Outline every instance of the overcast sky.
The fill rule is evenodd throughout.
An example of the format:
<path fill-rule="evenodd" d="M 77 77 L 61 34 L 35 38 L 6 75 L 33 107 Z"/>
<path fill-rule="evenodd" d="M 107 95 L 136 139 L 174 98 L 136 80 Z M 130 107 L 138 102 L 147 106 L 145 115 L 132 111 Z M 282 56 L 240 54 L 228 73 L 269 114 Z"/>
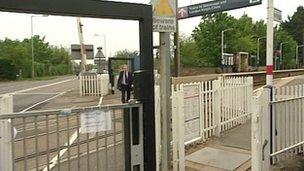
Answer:
<path fill-rule="evenodd" d="M 104 46 L 104 38 L 101 36 L 93 36 L 96 35 L 105 35 L 106 39 L 107 52 L 107 56 L 112 55 L 112 57 L 117 50 L 127 49 L 132 50 L 139 50 L 138 21 L 113 20 L 105 19 L 82 18 L 82 22 L 84 25 L 84 39 L 86 44 L 95 44 L 95 50 L 98 45 Z M 70 47 L 70 44 L 78 44 L 79 42 L 77 27 L 76 18 L 72 17 L 49 16 L 47 17 L 33 17 L 34 29 L 34 34 L 37 35 L 45 36 L 47 41 L 54 45 L 61 45 L 65 47 Z M 0 39 L 7 37 L 11 39 L 18 39 L 29 38 L 31 28 L 30 21 L 31 19 L 30 14 L 23 14 L 0 12 Z M 263 4 L 257 6 L 230 11 L 228 13 L 238 18 L 245 13 L 255 20 L 266 19 L 267 0 L 263 0 Z M 283 11 L 283 20 L 286 20 L 288 15 L 292 15 L 300 5 L 304 6 L 304 0 L 274 0 L 275 7 Z M 201 17 L 194 17 L 196 18 L 187 19 L 179 21 L 180 31 L 183 34 L 190 35 L 192 31 L 199 23 Z M 179 7 L 204 2 L 211 0 L 179 0 Z M 114 0 L 119 1 L 139 3 L 143 3 L 147 4 L 151 0 Z M 158 39 L 156 34 L 154 37 L 154 43 L 157 44 Z"/>

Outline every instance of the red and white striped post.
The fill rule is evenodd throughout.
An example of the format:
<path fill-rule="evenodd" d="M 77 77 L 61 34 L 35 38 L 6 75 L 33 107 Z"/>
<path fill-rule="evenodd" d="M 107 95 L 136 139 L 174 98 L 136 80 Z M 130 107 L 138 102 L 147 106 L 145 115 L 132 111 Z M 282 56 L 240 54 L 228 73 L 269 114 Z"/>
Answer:
<path fill-rule="evenodd" d="M 267 55 L 266 68 L 267 66 L 266 75 L 266 85 L 269 86 L 273 86 L 273 37 L 274 29 L 273 31 L 274 21 L 274 9 L 273 0 L 268 0 L 268 9 L 267 26 Z"/>
<path fill-rule="evenodd" d="M 268 0 L 267 17 L 267 56 L 266 63 L 267 67 L 266 74 L 266 84 L 269 89 L 270 89 L 269 94 L 269 99 L 265 103 L 269 105 L 270 103 L 273 99 L 273 48 L 273 42 L 274 32 L 273 28 L 274 24 L 274 4 L 273 0 Z M 263 152 L 264 152 L 263 156 L 265 156 L 264 165 L 266 168 L 263 169 L 269 170 L 270 164 L 272 164 L 272 159 L 270 156 L 271 153 L 273 153 L 275 135 L 272 130 L 275 130 L 274 121 L 275 117 L 273 114 L 272 110 L 272 106 L 270 104 L 269 109 L 269 117 L 264 117 L 263 125 L 263 129 L 267 129 L 264 131 L 269 135 L 264 135 L 263 139 L 265 139 L 261 141 L 268 143 L 264 144 L 263 145 Z"/>

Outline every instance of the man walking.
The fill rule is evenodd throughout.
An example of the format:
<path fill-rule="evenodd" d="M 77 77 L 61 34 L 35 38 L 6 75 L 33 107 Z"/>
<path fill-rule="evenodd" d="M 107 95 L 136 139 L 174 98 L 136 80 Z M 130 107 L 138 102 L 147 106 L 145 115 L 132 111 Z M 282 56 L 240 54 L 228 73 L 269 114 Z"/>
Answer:
<path fill-rule="evenodd" d="M 117 86 L 118 89 L 122 92 L 122 96 L 121 99 L 122 103 L 127 103 L 129 101 L 130 97 L 130 93 L 132 88 L 132 84 L 133 78 L 132 73 L 128 71 L 128 69 L 127 65 L 123 65 L 122 70 L 119 75 Z M 126 94 L 127 92 L 127 97 L 126 97 L 125 93 Z"/>

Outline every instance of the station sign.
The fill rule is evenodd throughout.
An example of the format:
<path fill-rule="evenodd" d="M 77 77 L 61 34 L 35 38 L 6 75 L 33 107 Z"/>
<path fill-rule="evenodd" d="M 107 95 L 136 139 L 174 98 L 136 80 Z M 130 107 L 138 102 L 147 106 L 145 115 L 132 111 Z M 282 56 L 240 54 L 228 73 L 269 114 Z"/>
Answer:
<path fill-rule="evenodd" d="M 208 2 L 197 4 L 196 4 L 184 7 L 178 8 L 177 17 L 179 19 L 183 19 L 193 17 L 200 16 L 213 13 L 226 11 L 235 9 L 247 7 L 251 6 L 258 5 L 262 4 L 262 0 L 215 0 L 213 1 Z"/>
<path fill-rule="evenodd" d="M 282 11 L 278 9 L 274 8 L 274 20 L 278 22 L 281 22 L 282 20 Z"/>
<path fill-rule="evenodd" d="M 176 32 L 176 0 L 153 0 L 151 1 L 153 8 L 153 31 L 156 32 Z"/>

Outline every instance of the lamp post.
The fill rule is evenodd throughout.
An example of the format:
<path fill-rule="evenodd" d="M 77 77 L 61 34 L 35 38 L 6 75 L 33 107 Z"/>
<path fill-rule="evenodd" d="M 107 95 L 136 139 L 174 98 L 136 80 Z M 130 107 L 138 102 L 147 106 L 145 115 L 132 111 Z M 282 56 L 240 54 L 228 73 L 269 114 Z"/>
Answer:
<path fill-rule="evenodd" d="M 260 64 L 260 40 L 262 39 L 266 39 L 266 36 L 264 36 L 257 39 L 257 65 L 256 63 L 257 67 L 258 68 Z"/>
<path fill-rule="evenodd" d="M 303 45 L 297 45 L 296 48 L 296 64 L 297 68 L 299 65 L 299 61 L 298 57 L 299 49 L 300 48 L 304 47 L 304 43 Z"/>
<path fill-rule="evenodd" d="M 96 37 L 102 36 L 103 37 L 104 45 L 104 49 L 105 55 L 104 53 L 105 57 L 107 57 L 107 55 L 106 48 L 107 50 L 106 45 L 106 35 L 102 34 L 101 35 L 97 34 L 93 35 Z"/>
<path fill-rule="evenodd" d="M 31 77 L 33 78 L 35 77 L 34 66 L 34 47 L 33 32 L 33 18 L 36 17 L 48 17 L 48 15 L 37 16 L 33 15 L 31 17 L 31 54 L 32 58 L 31 71 Z"/>
<path fill-rule="evenodd" d="M 222 33 L 221 36 L 221 69 L 223 69 L 223 65 L 224 53 L 224 36 L 225 32 L 232 30 L 233 30 L 233 28 L 229 28 L 224 30 L 220 33 Z"/>
<path fill-rule="evenodd" d="M 284 42 L 280 43 L 280 54 L 279 65 L 279 69 L 281 69 L 283 68 L 282 63 L 283 53 L 283 45 L 289 43 L 287 42 Z M 282 68 L 281 68 L 281 67 L 282 67 Z"/>

